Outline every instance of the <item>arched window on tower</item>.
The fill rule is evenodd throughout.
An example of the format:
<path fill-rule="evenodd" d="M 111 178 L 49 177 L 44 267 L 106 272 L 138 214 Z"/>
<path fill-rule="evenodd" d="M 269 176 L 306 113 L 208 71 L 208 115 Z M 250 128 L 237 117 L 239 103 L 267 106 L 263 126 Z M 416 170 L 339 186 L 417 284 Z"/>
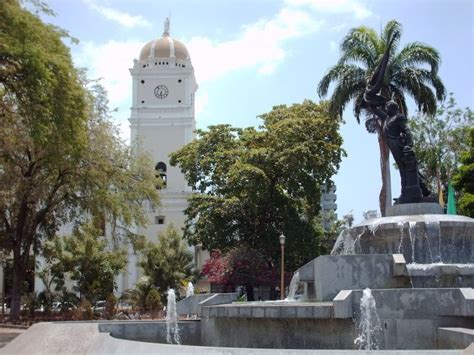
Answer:
<path fill-rule="evenodd" d="M 162 188 L 166 188 L 167 184 L 167 167 L 165 163 L 163 162 L 158 162 L 155 167 L 156 172 L 156 176 L 159 176 L 163 182 L 163 184 Z"/>

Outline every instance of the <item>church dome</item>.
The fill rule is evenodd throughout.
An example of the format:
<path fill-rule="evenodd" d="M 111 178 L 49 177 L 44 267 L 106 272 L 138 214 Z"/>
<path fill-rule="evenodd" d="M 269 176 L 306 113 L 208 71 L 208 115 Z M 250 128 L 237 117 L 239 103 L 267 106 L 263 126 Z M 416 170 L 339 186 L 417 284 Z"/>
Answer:
<path fill-rule="evenodd" d="M 168 18 L 165 22 L 164 32 L 161 38 L 152 40 L 145 45 L 142 49 L 140 53 L 139 60 L 141 63 L 146 62 L 150 59 L 161 58 L 175 58 L 181 60 L 189 60 L 190 58 L 188 51 L 184 44 L 178 40 L 174 39 L 169 36 L 169 21 Z"/>

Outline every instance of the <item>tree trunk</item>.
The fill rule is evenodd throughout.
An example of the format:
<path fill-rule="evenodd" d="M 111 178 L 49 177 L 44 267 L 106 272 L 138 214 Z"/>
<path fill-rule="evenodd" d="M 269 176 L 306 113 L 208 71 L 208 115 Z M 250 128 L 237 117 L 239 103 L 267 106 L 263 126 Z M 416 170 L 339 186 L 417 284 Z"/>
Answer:
<path fill-rule="evenodd" d="M 21 254 L 20 247 L 15 246 L 13 261 L 13 265 L 12 272 L 13 270 L 12 281 L 10 313 L 10 321 L 15 324 L 20 322 L 21 293 L 22 286 L 24 279 L 24 271 L 22 265 Z"/>
<path fill-rule="evenodd" d="M 436 181 L 438 197 L 438 201 L 442 208 L 444 208 L 445 207 L 444 198 L 443 194 L 440 174 L 440 170 L 439 168 L 440 164 L 438 162 L 438 166 L 436 169 Z"/>
<path fill-rule="evenodd" d="M 380 164 L 382 180 L 382 185 L 381 190 L 379 196 L 379 205 L 382 217 L 386 216 L 386 209 L 391 206 L 391 184 L 390 171 L 389 150 L 384 138 L 381 127 L 378 127 L 378 139 L 380 154 Z"/>
<path fill-rule="evenodd" d="M 254 301 L 255 299 L 254 293 L 254 289 L 253 285 L 246 285 L 247 302 L 248 301 Z"/>

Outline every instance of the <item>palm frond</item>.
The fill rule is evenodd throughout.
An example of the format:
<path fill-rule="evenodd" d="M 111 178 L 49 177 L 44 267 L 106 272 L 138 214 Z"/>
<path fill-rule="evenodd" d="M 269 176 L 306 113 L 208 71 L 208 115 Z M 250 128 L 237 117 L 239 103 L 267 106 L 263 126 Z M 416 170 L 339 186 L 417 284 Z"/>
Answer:
<path fill-rule="evenodd" d="M 391 79 L 391 83 L 395 86 L 408 92 L 415 100 L 418 106 L 422 105 L 422 101 L 417 101 L 417 97 L 421 99 L 426 98 L 431 101 L 426 104 L 429 113 L 434 107 L 430 97 L 435 97 L 434 110 L 436 110 L 436 99 L 440 100 L 444 100 L 446 93 L 445 88 L 439 77 L 437 75 L 433 75 L 429 70 L 421 68 L 410 67 L 406 67 L 401 71 L 397 72 L 396 75 L 392 75 Z M 421 92 L 427 90 L 431 91 L 431 95 L 427 96 L 427 94 Z M 433 93 L 432 86 L 435 89 L 436 97 Z"/>
<path fill-rule="evenodd" d="M 418 106 L 419 110 L 423 113 L 428 115 L 432 115 L 436 114 L 437 107 L 436 102 L 436 98 L 431 88 L 421 83 L 420 87 L 419 96 L 414 99 Z"/>
<path fill-rule="evenodd" d="M 395 52 L 401 37 L 402 33 L 402 27 L 400 23 L 398 21 L 394 20 L 390 20 L 385 26 L 382 34 L 382 38 L 381 38 L 384 45 L 384 50 L 388 44 L 392 41 L 392 46 L 391 53 Z"/>
<path fill-rule="evenodd" d="M 372 29 L 362 26 L 360 27 L 351 29 L 348 35 L 344 38 L 340 48 L 343 55 L 338 63 L 342 64 L 349 60 L 353 60 L 357 61 L 360 60 L 364 62 L 368 68 L 372 67 L 377 59 L 380 50 L 376 32 Z"/>
<path fill-rule="evenodd" d="M 342 118 L 342 115 L 346 105 L 353 99 L 360 95 L 365 91 L 366 83 L 365 77 L 363 72 L 360 68 L 353 66 L 348 66 L 345 71 L 343 75 L 338 82 L 330 99 L 330 108 L 331 112 L 338 113 Z"/>
<path fill-rule="evenodd" d="M 329 86 L 332 82 L 337 80 L 340 76 L 343 65 L 339 64 L 329 69 L 329 70 L 323 77 L 319 82 L 317 90 L 318 94 L 321 98 L 326 96 L 328 91 Z"/>
<path fill-rule="evenodd" d="M 446 89 L 444 85 L 438 75 L 433 75 L 431 78 L 431 84 L 435 89 L 436 94 L 436 98 L 440 101 L 444 101 L 446 98 Z"/>
<path fill-rule="evenodd" d="M 413 42 L 408 44 L 394 57 L 393 62 L 395 66 L 396 64 L 399 68 L 403 68 L 407 66 L 412 66 L 428 64 L 431 68 L 431 72 L 436 75 L 438 71 L 441 60 L 440 56 L 438 51 L 432 47 L 419 42 Z"/>

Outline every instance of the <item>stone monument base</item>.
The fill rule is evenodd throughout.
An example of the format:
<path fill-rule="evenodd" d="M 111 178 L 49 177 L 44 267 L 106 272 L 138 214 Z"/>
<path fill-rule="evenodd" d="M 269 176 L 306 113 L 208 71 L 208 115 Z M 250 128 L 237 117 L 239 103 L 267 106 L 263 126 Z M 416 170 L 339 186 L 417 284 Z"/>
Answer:
<path fill-rule="evenodd" d="M 424 202 L 418 203 L 397 204 L 387 208 L 386 211 L 386 217 L 395 216 L 421 215 L 428 214 L 444 214 L 444 210 L 439 203 L 431 202 Z"/>

